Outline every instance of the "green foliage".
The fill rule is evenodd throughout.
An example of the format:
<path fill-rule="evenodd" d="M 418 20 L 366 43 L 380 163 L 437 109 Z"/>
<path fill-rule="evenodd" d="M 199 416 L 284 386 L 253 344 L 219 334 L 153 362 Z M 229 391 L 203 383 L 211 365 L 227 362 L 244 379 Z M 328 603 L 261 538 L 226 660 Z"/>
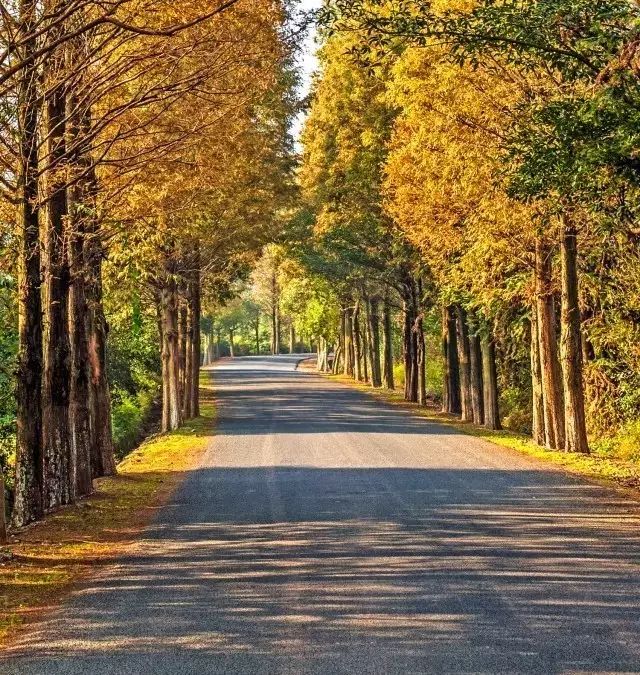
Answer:
<path fill-rule="evenodd" d="M 117 457 L 122 458 L 139 444 L 145 424 L 157 403 L 156 391 L 143 389 L 133 396 L 127 392 L 119 392 L 114 398 L 112 413 L 113 439 Z"/>

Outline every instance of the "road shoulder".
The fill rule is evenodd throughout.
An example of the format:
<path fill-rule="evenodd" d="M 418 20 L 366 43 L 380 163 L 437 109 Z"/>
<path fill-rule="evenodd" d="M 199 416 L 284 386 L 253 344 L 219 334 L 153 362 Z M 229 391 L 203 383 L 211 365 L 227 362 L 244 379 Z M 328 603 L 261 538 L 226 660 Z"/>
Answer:
<path fill-rule="evenodd" d="M 175 432 L 150 438 L 119 463 L 117 476 L 96 480 L 94 495 L 74 505 L 60 510 L 40 522 L 13 534 L 8 545 L 0 549 L 0 648 L 9 646 L 34 622 L 53 609 L 82 581 L 92 576 L 124 554 L 132 547 L 159 508 L 166 504 L 191 469 L 198 465 L 214 433 L 215 409 L 212 388 L 205 382 L 202 391 L 202 415 Z"/>
<path fill-rule="evenodd" d="M 407 410 L 425 420 L 451 428 L 467 435 L 479 438 L 498 446 L 502 449 L 538 460 L 548 468 L 552 467 L 571 476 L 583 478 L 603 487 L 614 489 L 617 493 L 635 501 L 640 501 L 640 466 L 595 453 L 590 455 L 552 451 L 537 445 L 526 435 L 506 430 L 492 431 L 470 423 L 461 422 L 458 418 L 438 411 L 435 407 L 424 407 L 405 401 L 401 392 L 382 389 L 374 389 L 365 383 L 355 381 L 345 376 L 317 372 L 314 366 L 305 364 L 305 371 L 358 390 L 375 399 Z"/>

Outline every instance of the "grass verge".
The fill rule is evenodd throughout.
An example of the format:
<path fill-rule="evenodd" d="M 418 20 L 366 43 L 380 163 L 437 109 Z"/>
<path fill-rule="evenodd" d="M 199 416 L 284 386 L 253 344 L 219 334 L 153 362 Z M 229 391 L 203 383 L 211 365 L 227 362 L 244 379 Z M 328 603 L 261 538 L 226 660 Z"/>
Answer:
<path fill-rule="evenodd" d="M 636 463 L 612 457 L 601 451 L 595 451 L 589 455 L 552 451 L 537 445 L 528 436 L 507 430 L 493 431 L 468 423 L 462 422 L 456 417 L 442 413 L 432 407 L 422 407 L 405 401 L 402 394 L 397 391 L 379 390 L 340 375 L 323 375 L 330 379 L 359 389 L 375 398 L 409 410 L 413 413 L 434 422 L 448 426 L 469 435 L 482 438 L 503 447 L 555 465 L 571 474 L 582 476 L 607 486 L 623 491 L 626 495 L 635 499 L 640 499 L 640 466 Z"/>
<path fill-rule="evenodd" d="M 18 533 L 10 544 L 0 550 L 4 560 L 0 565 L 0 647 L 8 644 L 22 626 L 41 615 L 44 610 L 53 605 L 80 579 L 122 554 L 149 521 L 155 511 L 165 503 L 186 474 L 196 463 L 205 450 L 214 428 L 215 409 L 212 391 L 203 378 L 201 393 L 201 417 L 188 423 L 176 432 L 151 438 L 130 454 L 118 465 L 118 476 L 97 480 L 95 494 L 77 504 L 63 509 Z"/>

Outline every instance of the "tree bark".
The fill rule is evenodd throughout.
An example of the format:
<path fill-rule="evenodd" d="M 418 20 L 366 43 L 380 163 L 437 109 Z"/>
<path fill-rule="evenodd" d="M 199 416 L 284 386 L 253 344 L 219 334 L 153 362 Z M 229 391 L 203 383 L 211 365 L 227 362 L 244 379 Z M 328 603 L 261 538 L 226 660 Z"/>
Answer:
<path fill-rule="evenodd" d="M 277 276 L 274 270 L 271 280 L 271 321 L 272 325 L 271 348 L 272 355 L 278 355 L 280 352 L 280 328 L 279 305 L 279 292 Z"/>
<path fill-rule="evenodd" d="M 354 377 L 357 381 L 361 381 L 367 377 L 364 374 L 365 365 L 363 362 L 363 348 L 360 321 L 360 304 L 359 300 L 356 300 L 352 315 L 352 326 L 353 342 L 354 358 L 353 362 L 354 370 Z"/>
<path fill-rule="evenodd" d="M 186 317 L 183 329 L 183 335 L 184 345 L 181 344 L 181 356 L 183 367 L 182 383 L 183 383 L 182 399 L 183 419 L 190 419 L 193 417 L 192 412 L 193 405 L 192 396 L 193 396 L 194 358 L 194 341 L 193 290 L 192 275 L 191 270 L 189 270 L 189 279 L 185 287 L 184 310 Z"/>
<path fill-rule="evenodd" d="M 185 413 L 184 405 L 185 401 L 185 392 L 187 388 L 187 376 L 188 371 L 187 367 L 188 335 L 188 302 L 187 297 L 188 291 L 186 283 L 183 281 L 177 285 L 178 319 L 178 365 L 179 373 L 178 377 L 179 387 L 179 398 L 183 407 L 183 417 Z M 183 265 L 186 263 L 183 258 Z"/>
<path fill-rule="evenodd" d="M 87 251 L 88 279 L 87 292 L 89 327 L 90 409 L 92 433 L 91 461 L 93 478 L 116 474 L 116 466 L 112 435 L 111 400 L 107 371 L 107 353 L 108 325 L 104 312 L 102 300 L 102 262 L 103 254 L 95 217 L 91 219 L 94 227 L 87 241 Z"/>
<path fill-rule="evenodd" d="M 497 380 L 497 374 L 495 344 L 490 337 L 486 336 L 481 339 L 481 353 L 483 377 L 483 394 L 484 426 L 491 430 L 500 430 L 501 426 L 499 408 L 499 396 Z"/>
<path fill-rule="evenodd" d="M 289 327 L 289 354 L 295 354 L 296 340 L 295 328 L 291 320 Z"/>
<path fill-rule="evenodd" d="M 89 222 L 93 205 L 92 160 L 89 150 L 82 141 L 82 136 L 91 125 L 86 113 L 80 111 L 75 90 L 69 89 L 66 99 L 66 131 L 68 147 L 75 148 L 69 158 L 71 169 L 69 173 L 70 183 L 66 193 L 67 226 L 69 230 L 68 261 L 70 277 L 69 318 L 69 332 L 71 359 L 71 377 L 69 411 L 72 455 L 75 459 L 75 488 L 77 496 L 89 495 L 93 491 L 92 449 L 94 442 L 92 432 L 90 399 L 91 395 L 89 363 L 89 318 L 87 288 L 88 272 L 86 249 L 86 240 L 90 233 Z M 81 46 L 72 41 L 67 47 L 67 59 L 69 72 L 73 72 L 80 55 Z"/>
<path fill-rule="evenodd" d="M 563 377 L 565 412 L 565 447 L 567 451 L 588 454 L 589 450 L 587 435 L 585 414 L 581 333 L 581 322 L 579 300 L 577 257 L 577 237 L 575 227 L 567 215 L 562 218 L 561 261 L 562 300 L 561 307 L 561 330 L 560 347 Z"/>
<path fill-rule="evenodd" d="M 76 470 L 69 425 L 71 362 L 69 326 L 69 302 L 70 280 L 68 257 L 69 233 L 66 226 L 67 211 L 65 183 L 66 179 L 62 167 L 65 151 L 66 98 L 64 86 L 56 80 L 64 68 L 64 49 L 58 48 L 50 55 L 45 76 L 49 89 L 45 97 L 47 145 L 46 162 L 46 193 L 47 201 L 45 230 L 46 234 L 46 292 L 45 312 L 47 328 L 43 392 L 43 453 L 44 457 L 43 488 L 45 511 L 73 502 L 75 498 L 75 476 Z"/>
<path fill-rule="evenodd" d="M 530 351 L 531 367 L 532 389 L 532 436 L 535 443 L 542 446 L 545 445 L 544 401 L 543 396 L 542 374 L 540 360 L 539 333 L 537 317 L 537 309 L 535 305 L 532 309 L 531 320 L 531 338 Z"/>
<path fill-rule="evenodd" d="M 471 379 L 470 356 L 467 319 L 467 313 L 460 305 L 455 306 L 456 316 L 457 342 L 460 377 L 460 385 L 461 417 L 462 421 L 473 422 L 471 386 Z"/>
<path fill-rule="evenodd" d="M 84 247 L 85 232 L 84 219 L 80 212 L 83 207 L 84 200 L 79 196 L 77 188 L 69 188 L 68 193 L 69 220 L 72 229 L 70 236 L 70 272 L 71 276 L 69 324 L 70 330 L 71 370 L 70 405 L 69 409 L 71 433 L 72 452 L 75 456 L 76 468 L 76 492 L 78 496 L 89 495 L 93 491 L 91 457 L 93 444 L 90 401 L 91 395 L 90 386 L 88 329 L 88 308 L 86 286 L 85 245 Z"/>
<path fill-rule="evenodd" d="M 557 353 L 556 326 L 555 311 L 552 284 L 551 250 L 547 244 L 540 239 L 536 242 L 535 269 L 537 318 L 543 393 L 544 411 L 545 445 L 552 449 L 563 449 L 565 444 L 564 433 L 564 417 L 560 368 Z"/>
<path fill-rule="evenodd" d="M 460 373 L 458 356 L 456 318 L 455 307 L 450 306 L 443 309 L 443 342 L 444 362 L 445 366 L 444 371 L 444 389 L 443 412 L 454 414 L 461 414 L 460 387 Z"/>
<path fill-rule="evenodd" d="M 393 339 L 391 309 L 388 301 L 385 297 L 383 313 L 383 332 L 384 336 L 383 357 L 383 385 L 388 389 L 395 390 L 394 373 Z"/>
<path fill-rule="evenodd" d="M 7 543 L 6 509 L 4 478 L 2 471 L 0 467 L 0 544 Z"/>
<path fill-rule="evenodd" d="M 177 291 L 171 263 L 167 266 L 169 273 L 161 290 L 162 330 L 163 392 L 163 433 L 179 428 L 181 421 L 181 403 L 179 395 L 179 359 Z"/>
<path fill-rule="evenodd" d="M 413 286 L 414 282 L 411 280 L 405 284 L 405 290 L 403 300 L 404 328 L 403 335 L 403 352 L 405 375 L 405 400 L 411 402 L 418 402 L 419 392 L 417 341 L 416 334 L 414 330 L 416 318 L 415 310 Z"/>
<path fill-rule="evenodd" d="M 469 336 L 470 372 L 471 404 L 473 422 L 478 425 L 484 424 L 484 402 L 483 379 L 483 364 L 481 346 L 481 341 L 478 335 L 471 333 Z"/>
<path fill-rule="evenodd" d="M 353 326 L 352 315 L 348 308 L 344 308 L 344 321 L 345 329 L 344 352 L 343 356 L 344 360 L 344 367 L 343 374 L 350 377 L 354 377 L 354 356 L 353 333 Z"/>
<path fill-rule="evenodd" d="M 201 325 L 202 304 L 201 297 L 201 265 L 200 250 L 197 244 L 194 256 L 194 268 L 192 284 L 193 284 L 191 297 L 192 333 L 192 356 L 191 363 L 192 371 L 191 384 L 192 388 L 191 399 L 190 415 L 193 419 L 200 416 L 200 389 L 199 385 L 200 379 L 201 355 L 202 348 Z"/>
<path fill-rule="evenodd" d="M 21 71 L 18 84 L 17 101 L 17 118 L 20 154 L 18 167 L 17 184 L 19 201 L 16 214 L 19 249 L 18 284 L 18 311 L 19 317 L 16 395 L 17 412 L 16 419 L 16 456 L 15 495 L 12 519 L 14 524 L 19 527 L 39 519 L 43 514 L 43 485 L 42 406 L 43 353 L 41 282 L 41 254 L 39 232 L 38 184 L 38 73 L 36 64 L 32 63 Z M 37 48 L 37 41 L 33 34 L 37 2 L 33 0 L 22 0 L 19 6 L 18 36 L 24 39 L 23 53 L 28 58 Z"/>
<path fill-rule="evenodd" d="M 379 300 L 374 297 L 369 300 L 368 309 L 368 331 L 370 338 L 369 342 L 371 371 L 371 383 L 373 387 L 378 388 L 382 386 L 382 378 L 380 358 L 380 331 Z"/>

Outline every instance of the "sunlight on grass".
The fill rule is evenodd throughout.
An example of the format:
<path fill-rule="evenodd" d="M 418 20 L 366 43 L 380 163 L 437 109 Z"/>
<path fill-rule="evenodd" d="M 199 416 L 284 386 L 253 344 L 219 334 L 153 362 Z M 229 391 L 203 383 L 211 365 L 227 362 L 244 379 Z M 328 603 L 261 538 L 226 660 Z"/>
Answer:
<path fill-rule="evenodd" d="M 188 421 L 179 431 L 149 439 L 119 463 L 117 476 L 96 481 L 96 491 L 90 498 L 64 509 L 20 533 L 17 541 L 4 549 L 11 557 L 0 565 L 0 642 L 6 642 L 30 616 L 55 603 L 72 584 L 100 564 L 105 564 L 121 553 L 132 541 L 153 515 L 154 511 L 166 501 L 189 469 L 196 465 L 213 435 L 215 410 L 210 383 L 202 379 L 202 410 L 200 419 Z"/>

